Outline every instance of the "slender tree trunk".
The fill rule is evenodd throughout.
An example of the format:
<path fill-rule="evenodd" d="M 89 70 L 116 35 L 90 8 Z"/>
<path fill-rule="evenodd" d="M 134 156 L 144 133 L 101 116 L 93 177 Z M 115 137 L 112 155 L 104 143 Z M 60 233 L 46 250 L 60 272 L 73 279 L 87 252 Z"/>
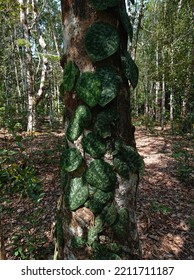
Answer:
<path fill-rule="evenodd" d="M 33 131 L 35 128 L 35 101 L 34 80 L 34 73 L 32 59 L 30 43 L 30 30 L 28 24 L 27 17 L 27 13 L 26 8 L 27 10 L 27 5 L 25 0 L 18 0 L 20 5 L 20 22 L 23 29 L 24 37 L 26 41 L 25 52 L 26 58 L 25 62 L 26 64 L 26 73 L 27 87 L 28 105 L 27 107 L 28 115 L 27 127 L 27 131 Z"/>
<path fill-rule="evenodd" d="M 117 97 L 113 100 L 104 108 L 97 105 L 90 108 L 92 116 L 91 123 L 89 130 L 91 132 L 102 114 L 106 114 L 108 110 L 116 109 L 115 121 L 108 124 L 112 127 L 111 131 L 107 131 L 109 136 L 103 136 L 108 148 L 103 156 L 99 159 L 94 159 L 90 152 L 84 152 L 83 141 L 89 131 L 84 130 L 80 137 L 76 140 L 70 141 L 66 133 L 67 145 L 66 151 L 69 152 L 72 148 L 80 151 L 84 164 L 79 167 L 75 173 L 68 172 L 67 177 L 63 171 L 64 165 L 62 165 L 62 178 L 66 178 L 63 184 L 64 190 L 59 200 L 56 220 L 55 233 L 56 240 L 55 245 L 55 258 L 64 259 L 130 259 L 141 258 L 141 252 L 136 223 L 136 202 L 137 190 L 139 179 L 139 171 L 129 171 L 126 179 L 114 169 L 114 146 L 118 144 L 127 149 L 132 149 L 134 154 L 137 155 L 134 149 L 135 145 L 134 138 L 134 128 L 131 123 L 130 110 L 130 95 L 128 82 L 124 76 L 122 76 L 123 80 L 118 93 Z M 107 64 L 117 70 L 120 75 L 123 73 L 120 61 L 120 52 L 127 50 L 127 35 L 120 23 L 119 18 L 118 7 L 109 8 L 104 11 L 96 11 L 89 0 L 75 1 L 70 1 L 62 0 L 62 15 L 64 27 L 65 57 L 63 60 L 66 64 L 73 60 L 81 72 L 81 78 L 84 72 L 95 73 L 96 69 L 102 69 Z M 117 181 L 116 187 L 111 190 L 111 201 L 106 203 L 100 210 L 92 207 L 91 204 L 95 200 L 96 192 L 92 193 L 89 192 L 86 203 L 81 204 L 78 208 L 71 210 L 69 203 L 71 204 L 69 191 L 71 192 L 70 185 L 77 180 L 86 183 L 85 189 L 87 190 L 87 174 L 93 164 L 105 164 L 109 168 L 115 172 Z M 105 22 L 110 25 L 120 33 L 120 49 L 110 56 L 100 61 L 95 62 L 91 60 L 86 51 L 84 41 L 86 32 L 92 25 L 95 21 Z M 69 119 L 66 124 L 67 130 L 70 126 L 69 120 L 73 120 L 75 111 L 78 105 L 83 104 L 77 97 L 75 90 L 65 93 L 65 100 L 67 111 L 67 119 Z M 95 206 L 100 207 L 101 199 Z M 107 170 L 103 175 L 108 176 Z M 103 190 L 102 200 L 105 198 Z M 117 250 L 113 249 L 112 246 L 116 246 Z M 101 178 L 101 172 L 97 178 Z M 97 184 L 97 189 L 101 186 Z"/>
<path fill-rule="evenodd" d="M 159 44 L 157 41 L 156 54 L 156 75 L 155 92 L 155 117 L 156 121 L 159 121 L 160 116 L 159 111 L 159 96 L 160 88 L 159 71 Z"/>
<path fill-rule="evenodd" d="M 136 60 L 137 48 L 138 44 L 139 34 L 141 26 L 141 23 L 143 16 L 144 0 L 141 0 L 141 2 L 138 15 L 137 21 L 137 25 L 135 34 L 134 38 L 133 51 L 133 57 L 134 61 Z"/>

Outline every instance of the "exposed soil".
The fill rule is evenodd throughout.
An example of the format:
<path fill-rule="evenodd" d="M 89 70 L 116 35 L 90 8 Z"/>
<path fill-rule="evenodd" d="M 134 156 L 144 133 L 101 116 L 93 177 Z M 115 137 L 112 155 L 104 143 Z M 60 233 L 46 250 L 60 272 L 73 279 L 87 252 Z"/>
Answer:
<path fill-rule="evenodd" d="M 143 156 L 145 163 L 145 172 L 144 177 L 140 180 L 140 184 L 138 194 L 138 204 L 137 213 L 139 233 L 142 246 L 143 259 L 194 259 L 194 245 L 193 241 L 194 233 L 194 187 L 181 182 L 177 170 L 177 163 L 172 157 L 172 149 L 175 138 L 167 134 L 159 135 L 152 135 L 148 133 L 142 128 L 136 129 L 136 140 L 139 153 Z M 14 196 L 9 204 L 9 211 L 2 212 L 1 223 L 4 231 L 6 259 L 19 259 L 16 252 L 21 243 L 31 238 L 31 243 L 36 243 L 32 255 L 36 253 L 36 258 L 41 259 L 52 259 L 53 250 L 52 227 L 55 217 L 58 198 L 60 194 L 59 167 L 59 160 L 61 152 L 63 149 L 63 131 L 58 132 L 42 133 L 37 133 L 32 136 L 23 135 L 22 145 L 25 149 L 25 153 L 28 155 L 36 169 L 45 194 L 40 205 L 34 208 L 34 204 L 27 199 L 22 199 L 18 196 Z M 0 132 L 0 146 L 9 149 L 17 149 L 10 135 Z M 23 253 L 30 259 L 30 246 L 28 243 L 27 251 L 23 248 Z M 20 235 L 18 241 L 14 243 L 12 238 L 16 235 Z M 29 219 L 31 215 L 35 220 L 34 226 Z M 192 141 L 186 141 L 188 145 L 193 146 Z M 42 214 L 34 214 L 40 210 Z"/>

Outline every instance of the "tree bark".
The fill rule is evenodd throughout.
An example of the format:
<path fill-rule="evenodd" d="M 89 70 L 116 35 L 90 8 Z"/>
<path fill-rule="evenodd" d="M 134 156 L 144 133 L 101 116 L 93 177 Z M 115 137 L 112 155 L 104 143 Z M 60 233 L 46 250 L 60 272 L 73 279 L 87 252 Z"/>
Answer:
<path fill-rule="evenodd" d="M 94 72 L 105 64 L 115 68 L 122 77 L 122 82 L 116 98 L 103 108 L 98 105 L 90 108 L 92 115 L 92 123 L 89 129 L 90 133 L 92 131 L 99 115 L 109 109 L 116 108 L 118 118 L 111 125 L 111 134 L 105 139 L 108 148 L 100 161 L 109 164 L 116 174 L 117 182 L 115 187 L 111 192 L 113 196 L 111 207 L 116 208 L 116 219 L 113 224 L 109 224 L 102 219 L 103 214 L 106 206 L 110 206 L 108 202 L 100 212 L 96 213 L 88 204 L 90 200 L 76 209 L 71 211 L 67 204 L 69 182 L 80 177 L 84 180 L 87 172 L 92 163 L 97 162 L 93 157 L 83 150 L 82 143 L 82 139 L 89 132 L 84 130 L 80 137 L 75 141 L 70 141 L 66 138 L 66 149 L 74 148 L 78 149 L 82 155 L 84 164 L 74 173 L 68 173 L 63 187 L 63 191 L 59 200 L 54 233 L 55 238 L 55 258 L 58 259 L 119 259 L 137 259 L 141 258 L 141 252 L 136 221 L 136 204 L 137 190 L 139 179 L 139 171 L 130 170 L 126 179 L 115 171 L 114 166 L 114 146 L 116 142 L 135 151 L 134 128 L 131 122 L 130 109 L 130 94 L 128 81 L 124 76 L 121 67 L 120 53 L 127 48 L 127 34 L 121 25 L 118 12 L 118 7 L 109 8 L 103 11 L 96 11 L 89 0 L 84 0 L 80 1 L 74 0 L 62 0 L 62 15 L 64 30 L 65 55 L 62 61 L 65 65 L 73 60 L 81 72 Z M 120 36 L 120 48 L 112 55 L 101 61 L 93 62 L 85 50 L 84 41 L 86 32 L 91 25 L 96 21 L 105 22 L 112 25 L 116 29 Z M 66 126 L 67 128 L 78 105 L 83 104 L 77 96 L 76 91 L 65 92 L 66 118 Z M 120 223 L 124 233 L 118 236 L 114 230 L 114 223 Z M 74 241 L 78 239 L 84 241 L 81 247 L 74 245 Z M 110 247 L 114 244 L 118 245 L 120 249 L 116 252 Z M 99 229 L 97 225 L 98 217 L 102 223 L 102 228 Z M 122 215 L 126 216 L 124 224 L 121 223 Z M 119 5 L 124 5 L 124 1 L 119 1 Z M 66 176 L 62 168 L 62 177 Z M 110 216 L 114 215 L 112 211 Z"/>
<path fill-rule="evenodd" d="M 35 127 L 35 105 L 34 86 L 34 73 L 32 59 L 30 44 L 30 31 L 27 20 L 26 6 L 26 1 L 24 0 L 18 0 L 20 5 L 20 22 L 23 30 L 24 38 L 26 41 L 25 51 L 26 57 L 26 73 L 27 87 L 28 105 L 27 109 L 28 113 L 27 130 L 28 131 L 33 131 Z"/>

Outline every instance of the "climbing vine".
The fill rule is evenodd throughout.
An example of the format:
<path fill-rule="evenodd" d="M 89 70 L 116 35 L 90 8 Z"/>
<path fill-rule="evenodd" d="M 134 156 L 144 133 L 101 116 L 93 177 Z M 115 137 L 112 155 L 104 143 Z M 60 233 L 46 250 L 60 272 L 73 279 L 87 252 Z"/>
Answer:
<path fill-rule="evenodd" d="M 70 120 L 66 129 L 66 148 L 61 157 L 61 182 L 64 192 L 64 197 L 65 205 L 69 211 L 75 211 L 81 207 L 86 207 L 93 213 L 94 219 L 93 225 L 88 228 L 87 233 L 81 237 L 74 234 L 71 241 L 72 248 L 80 249 L 86 246 L 90 247 L 92 253 L 90 258 L 107 259 L 121 259 L 119 243 L 102 242 L 98 236 L 110 231 L 118 240 L 127 238 L 129 213 L 127 208 L 116 205 L 114 198 L 115 191 L 118 185 L 118 178 L 129 179 L 131 173 L 135 173 L 139 174 L 143 169 L 143 160 L 134 148 L 126 145 L 115 133 L 116 129 L 116 122 L 118 117 L 115 102 L 123 80 L 123 76 L 128 79 L 132 86 L 135 88 L 138 81 L 138 68 L 128 52 L 122 49 L 119 33 L 116 27 L 106 22 L 98 21 L 92 24 L 86 32 L 84 39 L 84 47 L 88 56 L 94 63 L 103 61 L 107 62 L 99 66 L 95 66 L 95 71 L 91 72 L 80 72 L 75 62 L 71 60 L 67 63 L 64 69 L 64 75 L 63 88 L 66 94 L 76 94 L 77 98 L 80 102 Z M 98 11 L 103 11 L 116 7 L 118 11 L 119 20 L 128 34 L 131 41 L 134 32 L 124 6 L 119 9 L 119 1 L 115 0 L 104 1 L 100 0 L 91 0 L 92 6 Z M 118 71 L 109 61 L 109 58 L 115 54 L 119 55 L 122 69 L 122 76 Z M 96 110 L 99 106 L 101 109 Z"/>

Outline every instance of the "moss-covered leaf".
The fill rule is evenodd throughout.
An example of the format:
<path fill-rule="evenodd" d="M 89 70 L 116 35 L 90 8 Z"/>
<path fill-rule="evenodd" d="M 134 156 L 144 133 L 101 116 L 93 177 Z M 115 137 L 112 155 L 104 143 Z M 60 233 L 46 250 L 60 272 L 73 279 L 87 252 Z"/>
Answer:
<path fill-rule="evenodd" d="M 69 184 L 65 193 L 65 199 L 69 209 L 72 211 L 75 210 L 81 206 L 85 203 L 87 199 L 89 194 L 88 190 L 88 186 L 85 184 L 83 182 L 82 178 L 74 178 L 70 180 Z"/>
<path fill-rule="evenodd" d="M 103 229 L 101 219 L 98 218 L 100 217 L 96 217 L 95 222 L 95 226 L 91 227 L 88 232 L 88 238 L 87 242 L 90 247 L 94 242 L 98 240 L 98 235 Z"/>
<path fill-rule="evenodd" d="M 121 55 L 121 59 L 123 70 L 127 79 L 129 80 L 133 88 L 135 88 L 137 86 L 139 74 L 139 71 L 137 66 L 133 60 L 128 52 L 124 52 L 124 55 Z"/>
<path fill-rule="evenodd" d="M 119 46 L 119 36 L 117 30 L 111 25 L 107 23 L 103 22 L 96 22 L 87 30 L 85 38 L 85 46 L 88 56 L 94 61 L 99 61 L 103 60 L 112 55 L 118 50 Z"/>
<path fill-rule="evenodd" d="M 114 204 L 115 203 L 110 203 L 106 205 L 106 208 L 105 206 L 103 210 L 100 214 L 100 217 L 103 222 L 104 223 L 109 226 L 111 226 L 116 220 L 118 215 L 117 210 Z"/>
<path fill-rule="evenodd" d="M 85 178 L 89 184 L 102 190 L 105 191 L 113 190 L 115 186 L 116 182 L 116 176 L 114 171 L 113 170 L 112 166 L 108 163 L 100 159 L 97 159 L 92 161 L 85 173 Z"/>
<path fill-rule="evenodd" d="M 94 194 L 92 198 L 88 201 L 87 207 L 95 214 L 99 214 L 103 209 L 105 205 L 113 199 L 113 192 L 105 192 L 98 189 Z"/>
<path fill-rule="evenodd" d="M 103 139 L 99 136 L 92 132 L 91 132 L 86 135 L 83 136 L 82 141 L 82 146 L 85 152 L 86 152 L 92 156 L 94 158 L 100 158 L 105 154 L 106 150 L 106 144 Z"/>
<path fill-rule="evenodd" d="M 82 73 L 77 82 L 76 86 L 76 90 L 78 97 L 88 105 L 91 107 L 93 107 L 97 105 L 101 95 L 101 83 L 100 81 L 94 73 L 89 72 L 85 72 L 83 73 Z"/>
<path fill-rule="evenodd" d="M 101 96 L 99 102 L 98 102 L 100 106 L 104 107 L 105 106 L 117 96 L 117 91 L 118 93 L 119 86 L 122 81 L 122 80 L 118 75 L 116 71 L 113 67 L 109 66 L 106 66 L 99 68 L 96 70 L 96 74 L 99 79 L 100 80 L 102 85 L 102 89 Z"/>
<path fill-rule="evenodd" d="M 97 117 L 96 121 L 94 125 L 94 132 L 98 134 L 103 138 L 106 138 L 111 136 L 111 127 L 116 119 L 117 117 L 116 109 L 112 108 L 110 109 L 105 110 L 97 115 Z"/>
<path fill-rule="evenodd" d="M 87 128 L 91 121 L 91 114 L 90 110 L 87 106 L 83 105 L 79 105 L 76 109 L 75 113 L 75 117 L 81 127 Z"/>
<path fill-rule="evenodd" d="M 125 178 L 129 178 L 129 176 L 130 172 L 137 173 L 139 173 L 140 176 L 143 176 L 144 170 L 144 163 L 143 159 L 139 154 L 134 148 L 130 146 L 122 145 L 119 150 L 117 154 L 114 157 L 113 163 L 117 171 L 121 176 Z"/>
<path fill-rule="evenodd" d="M 77 148 L 68 148 L 64 151 L 63 155 L 62 168 L 64 171 L 71 172 L 75 170 L 80 166 L 82 162 L 82 158 L 81 154 Z"/>
<path fill-rule="evenodd" d="M 79 75 L 79 70 L 77 66 L 74 62 L 75 61 L 70 60 L 65 66 L 63 76 L 63 81 L 64 91 L 71 91 L 75 85 L 76 80 Z"/>
<path fill-rule="evenodd" d="M 88 127 L 91 121 L 91 113 L 89 109 L 89 108 L 84 105 L 79 105 L 76 110 L 73 117 L 72 118 L 69 123 L 67 128 L 66 135 L 67 139 L 72 142 L 78 139 L 79 135 L 80 136 L 84 129 Z"/>

